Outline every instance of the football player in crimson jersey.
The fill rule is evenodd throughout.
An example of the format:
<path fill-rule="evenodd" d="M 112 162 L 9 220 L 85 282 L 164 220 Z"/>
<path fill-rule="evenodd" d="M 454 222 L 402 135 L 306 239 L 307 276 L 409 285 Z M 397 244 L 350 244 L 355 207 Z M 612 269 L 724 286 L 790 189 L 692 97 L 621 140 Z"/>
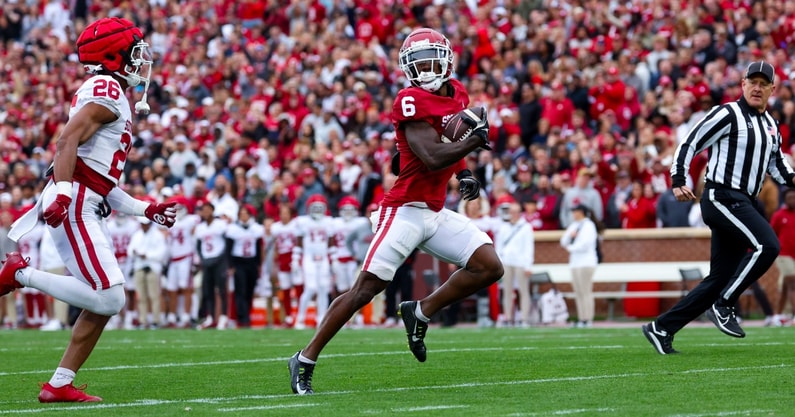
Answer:
<path fill-rule="evenodd" d="M 440 136 L 444 128 L 443 122 L 469 106 L 469 98 L 463 85 L 452 77 L 453 55 L 449 40 L 437 31 L 422 27 L 408 34 L 399 52 L 399 65 L 412 85 L 401 90 L 395 99 L 392 113 L 397 139 L 399 175 L 394 185 L 384 197 L 379 211 L 374 215 L 375 235 L 362 266 L 362 271 L 352 289 L 336 299 L 309 344 L 290 359 L 288 365 L 291 375 L 291 388 L 295 394 L 312 394 L 311 380 L 315 363 L 321 351 L 352 315 L 385 289 L 397 269 L 415 248 L 419 248 L 444 261 L 460 267 L 447 281 L 429 296 L 421 300 L 400 303 L 399 313 L 407 330 L 409 348 L 420 362 L 426 359 L 424 339 L 430 317 L 446 306 L 492 284 L 502 276 L 503 268 L 489 237 L 464 216 L 443 207 L 448 182 L 453 176 L 457 177 L 462 197 L 471 200 L 479 195 L 479 183 L 465 167 L 464 157 L 478 148 L 488 146 L 488 122 L 464 119 L 475 129 L 471 138 L 453 143 L 441 143 Z"/>
<path fill-rule="evenodd" d="M 147 43 L 143 41 L 143 34 L 132 22 L 119 18 L 104 18 L 89 24 L 76 41 L 78 59 L 92 76 L 81 85 L 72 101 L 68 122 L 60 133 L 50 181 L 43 191 L 40 201 L 15 223 L 8 236 L 15 240 L 32 229 L 40 215 L 45 221 L 61 256 L 73 276 L 60 276 L 31 268 L 18 252 L 8 253 L 0 272 L 0 296 L 23 286 L 33 287 L 83 310 L 73 327 L 71 340 L 52 378 L 42 386 L 39 396 L 40 402 L 101 402 L 101 397 L 89 395 L 72 384 L 75 375 L 91 353 L 110 317 L 120 311 L 125 305 L 124 276 L 116 260 L 103 218 L 113 209 L 130 215 L 144 216 L 161 225 L 172 226 L 175 214 L 171 204 L 149 203 L 135 199 L 117 186 L 132 142 L 132 111 L 124 91 L 129 87 L 141 85 L 147 90 L 152 64 Z M 137 112 L 148 112 L 145 97 L 134 106 Z"/>

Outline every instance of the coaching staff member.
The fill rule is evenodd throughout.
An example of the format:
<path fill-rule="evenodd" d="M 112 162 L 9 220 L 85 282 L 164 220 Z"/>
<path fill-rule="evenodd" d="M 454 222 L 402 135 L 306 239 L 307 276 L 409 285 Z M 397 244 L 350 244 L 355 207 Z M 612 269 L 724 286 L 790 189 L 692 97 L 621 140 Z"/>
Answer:
<path fill-rule="evenodd" d="M 749 64 L 742 81 L 742 96 L 739 100 L 714 107 L 706 115 L 689 133 L 686 139 L 679 145 L 671 169 L 673 193 L 678 201 L 691 201 L 697 198 L 684 181 L 692 158 L 704 149 L 710 149 L 701 206 L 703 220 L 711 229 L 711 254 L 709 275 L 673 307 L 654 321 L 642 327 L 643 333 L 660 354 L 677 353 L 672 344 L 674 334 L 706 310 L 707 317 L 723 332 L 734 337 L 742 338 L 746 335 L 737 322 L 734 306 L 743 292 L 766 272 L 778 255 L 780 246 L 776 235 L 767 221 L 755 207 L 754 201 L 760 191 L 767 172 L 780 184 L 794 187 L 795 172 L 786 161 L 781 149 L 782 139 L 775 120 L 766 110 L 766 105 L 774 89 L 774 69 L 771 64 L 760 61 Z"/>

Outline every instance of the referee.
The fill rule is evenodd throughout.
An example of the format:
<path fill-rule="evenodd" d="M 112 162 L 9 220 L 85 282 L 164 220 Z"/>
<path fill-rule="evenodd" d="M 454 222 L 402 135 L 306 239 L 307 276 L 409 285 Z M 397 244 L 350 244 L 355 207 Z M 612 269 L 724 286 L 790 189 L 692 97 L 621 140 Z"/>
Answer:
<path fill-rule="evenodd" d="M 781 149 L 782 139 L 775 120 L 765 109 L 774 88 L 775 71 L 771 64 L 760 61 L 751 63 L 746 69 L 742 83 L 742 96 L 736 101 L 714 107 L 692 129 L 676 151 L 671 169 L 673 194 L 681 202 L 696 200 L 696 196 L 686 182 L 688 168 L 693 157 L 705 149 L 709 150 L 704 189 L 700 204 L 703 220 L 711 230 L 711 254 L 709 275 L 675 305 L 652 322 L 641 327 L 644 334 L 659 354 L 679 353 L 672 347 L 673 335 L 706 310 L 707 317 L 724 333 L 730 336 L 741 338 L 746 335 L 737 321 L 734 307 L 743 291 L 762 276 L 776 259 L 780 248 L 778 239 L 768 222 L 755 207 L 754 201 L 760 191 L 767 172 L 780 184 L 794 187 L 795 172 L 786 160 Z"/>

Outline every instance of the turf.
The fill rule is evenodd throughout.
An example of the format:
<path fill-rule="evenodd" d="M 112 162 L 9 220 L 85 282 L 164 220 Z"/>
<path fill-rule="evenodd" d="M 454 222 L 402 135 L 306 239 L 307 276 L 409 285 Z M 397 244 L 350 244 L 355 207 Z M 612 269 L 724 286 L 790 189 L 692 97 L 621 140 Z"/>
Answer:
<path fill-rule="evenodd" d="M 290 393 L 286 360 L 311 337 L 312 331 L 276 330 L 197 331 L 175 330 L 106 332 L 90 360 L 79 374 L 75 384 L 88 383 L 88 392 L 106 399 L 99 404 L 38 404 L 38 382 L 48 380 L 69 337 L 68 332 L 0 331 L 0 388 L 0 415 L 73 416 L 348 416 L 544 416 L 549 415 L 610 416 L 795 416 L 793 328 L 750 327 L 746 339 L 731 339 L 710 326 L 691 326 L 680 331 L 674 344 L 683 354 L 664 356 L 656 354 L 641 333 L 638 325 L 584 329 L 554 328 L 508 329 L 446 328 L 431 327 L 427 336 L 428 362 L 419 363 L 409 354 L 402 329 L 343 330 L 329 345 L 314 373 L 315 396 L 295 396 Z"/>

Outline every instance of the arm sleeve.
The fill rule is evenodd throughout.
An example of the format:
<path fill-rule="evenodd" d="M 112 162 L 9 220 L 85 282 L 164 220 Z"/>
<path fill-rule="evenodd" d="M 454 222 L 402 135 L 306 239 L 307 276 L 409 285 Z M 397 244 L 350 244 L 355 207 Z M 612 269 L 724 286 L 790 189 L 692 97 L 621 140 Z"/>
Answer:
<path fill-rule="evenodd" d="M 113 187 L 108 195 L 107 199 L 112 208 L 119 212 L 130 215 L 139 216 L 144 216 L 144 212 L 148 208 L 149 203 L 136 199 L 131 196 L 119 187 Z"/>
<path fill-rule="evenodd" d="M 670 170 L 672 181 L 672 188 L 677 188 L 685 185 L 690 163 L 695 155 L 699 153 L 716 142 L 726 134 L 731 127 L 731 122 L 732 116 L 727 105 L 723 105 L 715 107 L 700 121 L 690 130 L 685 140 L 679 144 L 675 152 L 672 165 Z"/>

